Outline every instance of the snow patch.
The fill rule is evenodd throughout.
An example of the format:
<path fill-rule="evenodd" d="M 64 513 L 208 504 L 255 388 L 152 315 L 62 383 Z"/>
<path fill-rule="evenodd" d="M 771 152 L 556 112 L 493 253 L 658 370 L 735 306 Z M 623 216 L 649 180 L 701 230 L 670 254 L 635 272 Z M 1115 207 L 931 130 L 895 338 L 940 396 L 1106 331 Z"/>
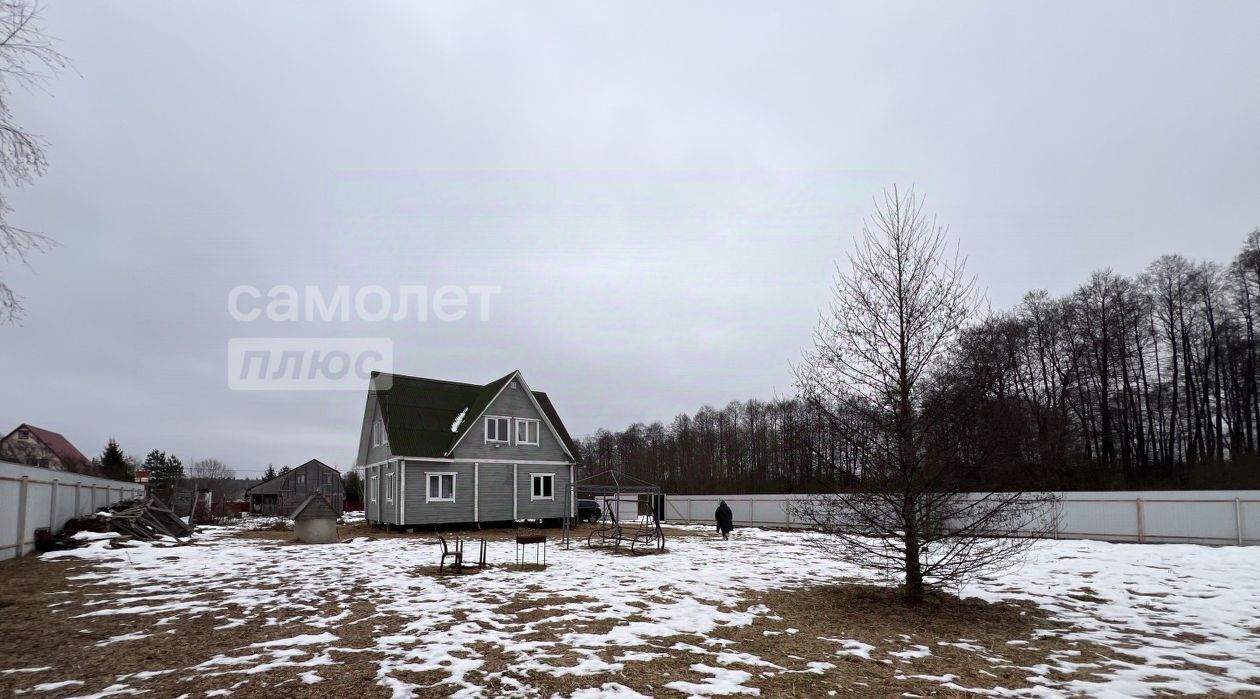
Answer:
<path fill-rule="evenodd" d="M 458 414 L 451 425 L 451 433 L 457 433 L 469 409 L 466 407 Z"/>

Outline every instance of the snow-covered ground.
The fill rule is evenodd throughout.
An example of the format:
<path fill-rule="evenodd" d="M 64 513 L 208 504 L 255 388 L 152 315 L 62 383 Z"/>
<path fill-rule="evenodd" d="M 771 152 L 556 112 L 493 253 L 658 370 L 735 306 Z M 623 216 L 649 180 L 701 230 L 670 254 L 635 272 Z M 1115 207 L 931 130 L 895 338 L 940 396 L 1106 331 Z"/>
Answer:
<path fill-rule="evenodd" d="M 436 564 L 435 547 L 427 537 L 360 539 L 336 545 L 302 546 L 235 537 L 225 528 L 205 530 L 195 547 L 111 549 L 103 538 L 85 548 L 45 555 L 46 559 L 87 559 L 97 564 L 74 577 L 75 582 L 123 592 L 104 600 L 84 616 L 138 615 L 154 621 L 152 630 L 120 635 L 102 642 L 125 644 L 192 615 L 214 614 L 220 628 L 285 621 L 305 631 L 221 653 L 196 664 L 150 669 L 155 673 L 229 673 L 244 680 L 274 668 L 297 669 L 303 682 L 318 683 L 337 674 L 348 610 L 330 611 L 329 603 L 369 602 L 383 616 L 403 621 L 369 637 L 377 682 L 398 697 L 432 694 L 432 672 L 440 673 L 440 693 L 468 697 L 536 694 L 520 676 L 588 677 L 589 683 L 571 696 L 643 696 L 605 676 L 681 648 L 696 654 L 692 670 L 705 678 L 661 682 L 675 697 L 757 693 L 749 681 L 767 673 L 821 673 L 841 662 L 863 662 L 880 652 L 908 664 L 933 653 L 929 647 L 904 642 L 881 648 L 834 631 L 823 654 L 788 668 L 748 653 L 727 651 L 716 633 L 773 615 L 770 609 L 750 602 L 758 592 L 859 578 L 863 574 L 845 563 L 824 559 L 807 543 L 811 534 L 741 529 L 731 542 L 695 537 L 674 537 L 663 556 L 616 556 L 580 547 L 565 551 L 550 545 L 546 570 L 492 569 L 478 574 L 437 580 L 416 570 Z M 1046 632 L 1103 645 L 1118 652 L 1095 665 L 1092 679 L 1067 678 L 1082 660 L 1071 652 L 1053 655 L 1043 665 L 1016 668 L 1033 687 L 986 689 L 984 693 L 1002 695 L 1131 697 L 1162 693 L 1260 691 L 1260 548 L 1131 545 L 1081 541 L 1039 542 L 1022 568 L 970 584 L 962 593 L 991 600 L 1028 599 L 1073 628 Z M 37 682 L 72 689 L 85 679 L 67 669 L 56 678 L 41 672 Z M 535 621 L 520 618 L 509 602 L 538 601 L 546 612 Z M 491 562 L 512 562 L 512 542 L 490 542 Z M 492 688 L 486 682 L 487 648 L 505 665 Z M 583 628 L 549 639 L 539 628 L 566 621 Z M 964 690 L 947 674 L 930 677 L 947 689 Z M 118 692 L 128 689 L 130 678 L 118 680 Z M 0 668 L 0 672 L 19 673 L 26 668 Z M 967 648 L 967 638 L 950 644 Z"/>

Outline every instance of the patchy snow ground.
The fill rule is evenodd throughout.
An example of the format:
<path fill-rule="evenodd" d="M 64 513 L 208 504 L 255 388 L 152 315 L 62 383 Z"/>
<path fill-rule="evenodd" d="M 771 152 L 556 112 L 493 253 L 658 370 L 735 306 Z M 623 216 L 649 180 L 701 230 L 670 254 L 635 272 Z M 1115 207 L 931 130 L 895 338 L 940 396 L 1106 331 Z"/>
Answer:
<path fill-rule="evenodd" d="M 365 652 L 341 647 L 348 610 L 328 614 L 328 603 L 370 602 L 381 615 L 404 620 L 397 628 L 371 635 L 378 683 L 400 698 L 435 691 L 431 682 L 416 679 L 439 673 L 441 693 L 465 697 L 537 694 L 519 676 L 592 676 L 572 697 L 636 697 L 644 695 L 599 675 L 679 651 L 694 653 L 700 681 L 662 679 L 660 686 L 688 696 L 756 695 L 748 681 L 764 673 L 821 673 L 841 662 L 867 662 L 875 651 L 898 659 L 898 673 L 964 692 L 955 675 L 915 675 L 912 663 L 933 653 L 928 647 L 907 642 L 880 647 L 844 637 L 844 628 L 823 639 L 826 652 L 788 668 L 747 653 L 727 652 L 714 631 L 749 624 L 772 611 L 746 601 L 758 592 L 862 577 L 852 566 L 820 558 L 807 541 L 811 534 L 741 529 L 732 541 L 682 537 L 671 540 L 664 556 L 615 556 L 580 546 L 568 551 L 548 549 L 549 568 L 537 572 L 502 568 L 440 581 L 415 571 L 436 564 L 435 546 L 427 537 L 352 540 L 338 545 L 300 546 L 230 536 L 231 529 L 211 528 L 192 547 L 111 549 L 103 537 L 81 549 L 44 555 L 44 559 L 86 559 L 97 564 L 72 580 L 125 592 L 103 600 L 83 616 L 139 615 L 155 621 L 155 628 L 195 615 L 213 614 L 222 628 L 284 621 L 320 630 L 253 644 L 188 667 L 152 668 L 152 673 L 229 674 L 244 680 L 281 666 L 301 671 L 301 682 L 316 684 L 336 675 L 334 652 Z M 1057 679 L 1077 668 L 1081 660 L 1070 652 L 1052 656 L 1045 665 L 1018 668 L 1034 687 L 983 690 L 991 695 L 1135 697 L 1164 693 L 1260 691 L 1260 548 L 1130 545 L 1082 541 L 1048 541 L 1037 544 L 1022 569 L 972 583 L 962 593 L 991 600 L 1029 599 L 1074 628 L 1044 632 L 1100 644 L 1124 653 L 1097 665 L 1093 681 Z M 538 621 L 522 620 L 507 602 L 526 599 L 545 605 Z M 489 648 L 507 667 L 492 689 L 479 669 L 488 664 Z M 539 625 L 569 620 L 582 629 L 545 641 Z M 69 690 L 87 678 L 40 675 L 38 683 Z M 490 561 L 513 561 L 512 542 L 489 542 Z M 961 639 L 948 645 L 986 655 L 993 653 Z M 121 645 L 148 634 L 131 633 L 106 640 Z M 120 677 L 110 691 L 126 694 L 131 679 Z M 0 668 L 2 673 L 22 673 L 33 668 Z"/>

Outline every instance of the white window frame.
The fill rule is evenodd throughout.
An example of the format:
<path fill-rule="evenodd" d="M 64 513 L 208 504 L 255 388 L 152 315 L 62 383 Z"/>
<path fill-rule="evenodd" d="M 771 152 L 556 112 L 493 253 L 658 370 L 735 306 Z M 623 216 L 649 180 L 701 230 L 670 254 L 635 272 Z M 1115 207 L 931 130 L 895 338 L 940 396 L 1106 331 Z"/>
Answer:
<path fill-rule="evenodd" d="M 395 479 L 395 475 L 392 471 L 386 474 L 386 492 L 385 503 L 393 503 L 393 484 Z"/>
<path fill-rule="evenodd" d="M 492 444 L 511 444 L 512 421 L 511 416 L 486 415 L 483 422 L 485 443 Z M 499 435 L 498 425 L 496 423 L 496 439 L 491 439 L 489 435 L 489 425 L 492 420 L 497 421 L 499 420 L 506 421 L 507 427 L 506 434 L 503 439 L 497 438 Z"/>
<path fill-rule="evenodd" d="M 530 497 L 531 501 L 554 501 L 555 497 L 555 473 L 531 473 L 531 486 Z M 550 479 L 551 485 L 551 495 L 535 495 L 535 484 L 542 478 Z"/>
<path fill-rule="evenodd" d="M 445 471 L 443 472 L 425 472 L 426 482 L 425 491 L 426 503 L 435 502 L 448 502 L 452 503 L 456 502 L 458 473 L 456 472 Z M 449 498 L 436 497 L 432 496 L 432 483 L 434 478 L 439 479 L 439 494 L 441 491 L 441 484 L 440 479 L 446 476 L 450 476 L 452 481 L 451 494 Z"/>
<path fill-rule="evenodd" d="M 372 475 L 369 479 L 369 502 L 374 504 L 378 502 L 378 475 Z"/>
<path fill-rule="evenodd" d="M 539 419 L 525 418 L 515 418 L 514 425 L 514 435 L 517 445 L 540 446 L 540 436 L 541 422 Z M 522 441 L 520 438 L 520 427 L 526 424 L 526 437 L 528 437 L 529 427 L 530 423 L 534 425 L 534 441 Z"/>
<path fill-rule="evenodd" d="M 374 422 L 372 428 L 372 446 L 375 447 L 389 444 L 388 438 L 382 418 L 378 417 Z"/>

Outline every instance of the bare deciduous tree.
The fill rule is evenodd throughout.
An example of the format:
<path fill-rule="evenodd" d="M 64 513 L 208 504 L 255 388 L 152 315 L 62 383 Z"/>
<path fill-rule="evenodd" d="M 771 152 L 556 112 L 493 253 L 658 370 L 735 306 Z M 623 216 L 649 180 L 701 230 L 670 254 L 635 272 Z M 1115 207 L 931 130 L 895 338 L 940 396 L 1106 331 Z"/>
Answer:
<path fill-rule="evenodd" d="M 215 481 L 228 480 L 235 477 L 235 471 L 219 459 L 208 458 L 194 461 L 189 471 L 189 478 L 198 481 Z"/>
<path fill-rule="evenodd" d="M 40 9 L 38 5 L 20 0 L 0 1 L 0 187 L 7 188 L 26 185 L 47 170 L 44 139 L 14 123 L 11 106 L 12 94 L 15 87 L 31 90 L 39 87 L 49 76 L 67 66 L 67 59 L 54 48 L 40 25 Z M 30 254 L 45 250 L 54 243 L 51 239 L 39 233 L 11 224 L 7 217 L 12 210 L 7 198 L 0 190 L 0 260 L 26 262 Z M 21 298 L 0 277 L 0 323 L 20 321 L 22 314 Z"/>
<path fill-rule="evenodd" d="M 1042 506 L 1022 493 L 966 493 L 968 461 L 964 453 L 966 413 L 974 404 L 976 388 L 960 380 L 957 364 L 947 360 L 964 327 L 975 317 L 983 300 L 960 257 L 949 249 L 946 230 L 924 214 L 920 198 L 893 188 L 877 205 L 873 220 L 867 222 L 846 270 L 839 265 L 830 309 L 822 315 L 813 347 L 795 371 L 799 391 L 859 461 L 852 489 L 807 499 L 795 508 L 794 516 L 827 534 L 827 549 L 874 572 L 902 580 L 906 603 L 921 602 L 928 586 L 955 583 L 980 570 L 1013 562 L 1030 540 L 1005 536 L 1018 529 L 1036 529 Z"/>

